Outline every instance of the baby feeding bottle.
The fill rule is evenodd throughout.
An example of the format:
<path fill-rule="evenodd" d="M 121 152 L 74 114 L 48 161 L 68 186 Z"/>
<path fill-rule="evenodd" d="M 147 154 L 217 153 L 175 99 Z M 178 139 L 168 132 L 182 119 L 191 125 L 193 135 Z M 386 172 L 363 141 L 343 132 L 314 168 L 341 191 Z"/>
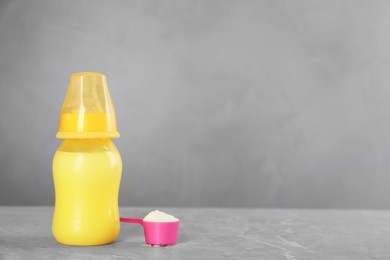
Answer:
<path fill-rule="evenodd" d="M 59 130 L 56 137 L 64 139 L 53 157 L 53 174 L 55 193 L 55 206 L 52 227 L 52 231 L 55 238 L 59 243 L 70 245 L 86 246 L 106 244 L 114 241 L 119 233 L 120 227 L 118 204 L 118 195 L 122 170 L 122 163 L 120 154 L 111 139 L 120 137 L 116 125 L 116 117 L 105 75 L 93 72 L 84 72 L 71 75 L 69 87 L 61 109 L 59 124 Z"/>

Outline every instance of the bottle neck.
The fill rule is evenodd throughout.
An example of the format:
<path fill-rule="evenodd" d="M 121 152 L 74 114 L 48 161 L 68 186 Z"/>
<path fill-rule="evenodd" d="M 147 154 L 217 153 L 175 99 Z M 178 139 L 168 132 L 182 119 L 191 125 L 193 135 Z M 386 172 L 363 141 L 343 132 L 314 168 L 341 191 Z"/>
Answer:
<path fill-rule="evenodd" d="M 96 138 L 92 139 L 64 139 L 64 141 L 63 141 L 58 149 L 59 151 L 74 152 L 95 152 L 106 151 L 116 149 L 115 145 L 114 144 L 111 139 L 107 138 Z"/>

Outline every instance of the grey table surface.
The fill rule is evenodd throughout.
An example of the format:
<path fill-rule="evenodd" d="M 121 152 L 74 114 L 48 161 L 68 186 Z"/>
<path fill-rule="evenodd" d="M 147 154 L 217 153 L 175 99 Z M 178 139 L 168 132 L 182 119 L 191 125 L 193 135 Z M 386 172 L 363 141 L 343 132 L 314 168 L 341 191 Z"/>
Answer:
<path fill-rule="evenodd" d="M 159 209 L 177 216 L 181 221 L 178 245 L 168 247 L 155 247 L 147 246 L 144 242 L 142 229 L 139 225 L 122 224 L 120 234 L 114 243 L 102 246 L 88 247 L 75 247 L 58 244 L 51 235 L 51 222 L 53 207 L 0 207 L 0 259 L 285 259 L 289 260 L 310 259 L 390 259 L 390 211 L 344 210 L 317 210 L 210 208 L 165 208 Z M 121 216 L 136 217 L 143 217 L 153 208 L 120 208 Z"/>

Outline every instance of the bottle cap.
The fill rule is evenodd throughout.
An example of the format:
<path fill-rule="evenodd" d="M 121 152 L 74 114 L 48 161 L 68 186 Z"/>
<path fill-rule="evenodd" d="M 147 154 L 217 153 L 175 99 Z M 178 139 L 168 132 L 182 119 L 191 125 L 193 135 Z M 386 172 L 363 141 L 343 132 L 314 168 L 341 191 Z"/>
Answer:
<path fill-rule="evenodd" d="M 59 126 L 59 130 L 56 136 L 58 138 L 71 138 L 75 139 L 88 138 L 117 138 L 120 136 L 116 125 L 116 115 L 107 84 L 106 75 L 94 72 L 83 72 L 71 74 L 68 90 L 63 103 L 60 115 Z"/>

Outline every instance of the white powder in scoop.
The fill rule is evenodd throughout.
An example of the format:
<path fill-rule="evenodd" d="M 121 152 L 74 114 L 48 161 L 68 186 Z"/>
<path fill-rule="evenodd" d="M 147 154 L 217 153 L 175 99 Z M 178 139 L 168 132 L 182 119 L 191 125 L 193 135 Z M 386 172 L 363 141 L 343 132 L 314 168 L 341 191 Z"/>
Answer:
<path fill-rule="evenodd" d="M 151 211 L 151 212 L 145 216 L 143 220 L 149 222 L 174 222 L 180 220 L 173 216 L 158 210 Z"/>

